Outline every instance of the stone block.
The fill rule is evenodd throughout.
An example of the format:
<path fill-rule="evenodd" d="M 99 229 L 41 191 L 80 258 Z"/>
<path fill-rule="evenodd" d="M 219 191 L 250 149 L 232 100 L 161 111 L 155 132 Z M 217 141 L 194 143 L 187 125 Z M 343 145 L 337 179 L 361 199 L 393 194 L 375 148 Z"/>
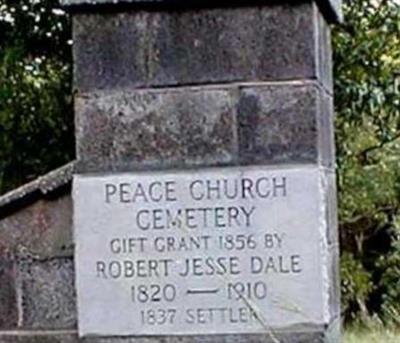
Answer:
<path fill-rule="evenodd" d="M 236 157 L 237 142 L 235 116 L 235 104 L 236 98 L 232 89 L 220 89 L 212 87 L 206 89 L 189 87 L 184 89 L 152 90 L 140 90 L 128 92 L 118 92 L 80 97 L 76 98 L 77 128 L 78 171 L 121 171 L 142 168 L 160 168 L 180 166 L 218 165 L 231 163 Z"/>
<path fill-rule="evenodd" d="M 98 337 L 79 339 L 76 333 L 56 333 L 44 332 L 46 333 L 35 332 L 25 333 L 23 332 L 11 334 L 0 334 L 0 342 L 3 343 L 161 343 L 159 342 L 168 343 L 277 343 L 338 343 L 340 340 L 330 341 L 327 340 L 327 328 L 322 328 L 319 330 L 314 329 L 309 332 L 305 332 L 300 329 L 297 331 L 277 332 L 270 335 L 243 335 L 187 336 L 168 336 L 161 339 L 156 337 L 128 337 L 130 338 L 114 337 L 104 338 Z"/>
<path fill-rule="evenodd" d="M 192 87 L 153 89 L 88 94 L 77 97 L 76 104 L 79 172 L 120 171 L 184 167 L 249 164 L 312 163 L 334 169 L 334 155 L 333 118 L 332 97 L 316 82 L 283 82 L 279 83 Z"/>
<path fill-rule="evenodd" d="M 181 336 L 168 336 L 161 339 L 162 343 L 278 343 L 326 343 L 326 335 L 324 330 L 307 332 L 299 330 L 288 331 L 272 332 L 269 334 L 252 334 L 230 335 Z M 88 338 L 83 340 L 83 343 L 160 343 L 160 338 L 152 337 L 132 337 L 130 338 Z"/>
<path fill-rule="evenodd" d="M 295 83 L 265 85 L 256 87 L 246 86 L 242 88 L 238 108 L 239 155 L 241 164 L 313 163 L 318 163 L 325 166 L 332 166 L 331 153 L 325 150 L 332 150 L 331 143 L 332 132 L 330 133 L 331 113 L 323 108 L 324 102 L 323 91 L 316 85 L 312 83 Z"/>
<path fill-rule="evenodd" d="M 336 175 L 335 171 L 327 170 L 326 173 L 327 181 L 326 200 L 325 198 L 326 204 L 326 215 L 328 228 L 327 239 L 329 245 L 337 245 L 339 241 L 338 222 L 337 200 L 337 196 Z"/>
<path fill-rule="evenodd" d="M 30 257 L 40 259 L 58 256 L 72 256 L 72 202 L 69 194 L 65 194 L 58 196 L 39 200 L 1 219 L 0 220 L 0 249 L 6 250 L 14 254 L 18 257 Z"/>
<path fill-rule="evenodd" d="M 22 320 L 21 326 L 25 328 L 44 329 L 68 329 L 76 327 L 76 299 L 74 285 L 74 270 L 72 260 L 67 258 L 59 258 L 45 261 L 19 261 L 19 281 L 21 289 L 20 292 L 21 296 Z"/>
<path fill-rule="evenodd" d="M 318 104 L 319 108 L 318 131 L 318 144 L 320 153 L 319 156 L 319 160 L 320 164 L 325 166 L 331 169 L 335 169 L 335 155 L 336 151 L 335 149 L 334 126 L 334 117 L 333 100 L 332 96 L 325 91 L 321 89 L 319 96 L 320 100 Z"/>
<path fill-rule="evenodd" d="M 318 10 L 316 10 L 316 20 L 318 27 L 316 33 L 318 53 L 318 69 L 319 79 L 329 93 L 332 94 L 333 92 L 333 78 L 332 55 L 331 34 L 331 30 L 327 22 L 324 17 L 319 14 Z"/>
<path fill-rule="evenodd" d="M 3 258 L 0 250 L 0 329 L 10 329 L 16 327 L 18 319 L 18 315 L 16 293 L 15 277 L 16 275 L 13 261 Z"/>
<path fill-rule="evenodd" d="M 90 92 L 95 90 L 135 88 L 157 86 L 191 85 L 195 84 L 302 79 L 314 79 L 319 77 L 318 62 L 319 54 L 317 44 L 321 43 L 316 38 L 318 25 L 315 14 L 318 9 L 312 1 L 285 4 L 274 2 L 268 5 L 213 8 L 158 10 L 142 10 L 108 13 L 85 12 L 75 14 L 73 19 L 75 74 L 75 86 L 80 93 Z"/>
<path fill-rule="evenodd" d="M 341 339 L 342 335 L 342 322 L 340 318 L 341 317 L 336 317 L 330 324 L 326 333 L 325 343 L 339 343 L 343 341 Z"/>
<path fill-rule="evenodd" d="M 23 331 L 15 331 L 12 333 L 0 333 L 0 343 L 78 343 L 80 342 L 76 334 L 66 333 L 52 333 L 48 331 L 44 332 L 36 331 L 37 332 L 29 331 L 31 332 Z"/>

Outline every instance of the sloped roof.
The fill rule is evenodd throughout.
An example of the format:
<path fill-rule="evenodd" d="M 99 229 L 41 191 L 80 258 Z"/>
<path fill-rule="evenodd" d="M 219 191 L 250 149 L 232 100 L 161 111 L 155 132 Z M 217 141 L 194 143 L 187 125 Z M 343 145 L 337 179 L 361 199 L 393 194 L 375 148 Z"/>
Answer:
<path fill-rule="evenodd" d="M 71 182 L 75 166 L 75 160 L 40 177 L 1 196 L 0 197 L 0 218 L 7 207 L 18 207 L 27 201 L 33 201 L 36 199 L 53 192 L 67 185 Z"/>

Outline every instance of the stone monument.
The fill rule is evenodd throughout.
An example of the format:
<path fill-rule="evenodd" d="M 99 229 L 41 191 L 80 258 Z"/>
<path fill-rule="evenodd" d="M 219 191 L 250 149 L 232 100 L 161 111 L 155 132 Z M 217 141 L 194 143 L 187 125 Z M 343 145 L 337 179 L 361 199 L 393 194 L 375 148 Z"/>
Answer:
<path fill-rule="evenodd" d="M 38 205 L 41 223 L 58 223 L 57 229 L 36 241 L 25 231 L 26 240 L 34 242 L 17 253 L 35 261 L 19 261 L 17 271 L 12 259 L 0 265 L 7 286 L 2 291 L 14 296 L 8 297 L 7 312 L 0 310 L 0 326 L 45 329 L 39 336 L 30 332 L 1 335 L 4 342 L 164 342 L 340 342 L 340 326 L 333 116 L 330 34 L 329 24 L 341 20 L 340 1 L 273 1 L 63 0 L 73 15 L 77 161 L 52 175 L 38 180 L 17 192 L 0 199 L 0 207 L 12 212 L 17 200 L 27 201 L 65 185 L 74 171 L 73 190 L 75 275 L 68 254 L 67 219 Z M 70 332 L 57 331 L 48 339 L 49 331 L 75 328 L 75 306 L 64 315 L 66 303 L 59 304 L 60 293 L 68 299 L 75 297 L 68 285 L 74 282 L 76 288 L 79 338 Z M 1 221 L 2 250 L 20 241 L 12 227 L 21 219 Z M 64 199 L 58 206 L 64 215 L 71 212 Z M 57 306 L 43 308 L 51 296 Z M 54 285 L 43 290 L 38 280 L 47 279 L 43 284 Z"/>

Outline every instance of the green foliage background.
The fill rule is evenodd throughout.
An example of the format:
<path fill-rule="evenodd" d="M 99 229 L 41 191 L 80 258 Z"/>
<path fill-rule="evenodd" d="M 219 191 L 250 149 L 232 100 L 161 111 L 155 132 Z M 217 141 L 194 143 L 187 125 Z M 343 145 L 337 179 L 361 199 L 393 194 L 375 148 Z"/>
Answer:
<path fill-rule="evenodd" d="M 335 74 L 337 157 L 339 197 L 340 233 L 342 252 L 341 266 L 343 314 L 347 320 L 367 320 L 372 317 L 400 326 L 400 75 L 400 9 L 398 0 L 344 0 L 345 24 L 335 28 L 333 33 Z M 74 158 L 73 118 L 71 90 L 71 37 L 69 17 L 60 9 L 56 0 L 0 0 L 0 194 L 60 165 Z"/>
<path fill-rule="evenodd" d="M 400 141 L 400 9 L 399 1 L 391 0 L 352 0 L 344 2 L 345 24 L 334 29 L 334 48 L 336 113 L 337 160 L 338 174 L 340 232 L 342 255 L 341 265 L 342 277 L 342 296 L 343 310 L 346 318 L 366 320 L 372 315 L 384 321 L 400 324 Z"/>
<path fill-rule="evenodd" d="M 73 115 L 71 103 L 71 45 L 69 17 L 59 9 L 57 0 L 0 0 L 0 194 L 64 163 L 73 158 Z"/>

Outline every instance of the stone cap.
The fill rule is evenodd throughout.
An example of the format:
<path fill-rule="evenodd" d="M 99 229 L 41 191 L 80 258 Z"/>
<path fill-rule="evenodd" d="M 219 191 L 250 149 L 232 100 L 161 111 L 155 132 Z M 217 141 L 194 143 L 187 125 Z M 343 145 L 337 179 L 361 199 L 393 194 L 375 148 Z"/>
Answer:
<path fill-rule="evenodd" d="M 170 4 L 190 6 L 189 3 L 194 5 L 215 6 L 216 3 L 228 5 L 241 4 L 249 4 L 249 2 L 257 3 L 278 3 L 283 1 L 292 2 L 299 2 L 305 0 L 283 0 L 279 1 L 273 0 L 251 0 L 253 1 L 245 0 L 191 0 L 60 0 L 61 4 L 66 7 L 72 7 L 77 9 L 80 7 L 87 7 L 98 5 L 108 6 L 125 5 L 153 5 Z M 342 0 L 314 0 L 320 5 L 322 13 L 324 12 L 329 22 L 342 22 Z"/>
<path fill-rule="evenodd" d="M 4 208 L 11 206 L 17 206 L 26 199 L 36 198 L 55 191 L 63 186 L 68 184 L 71 182 L 75 166 L 75 160 L 38 178 L 1 196 L 0 197 L 0 217 Z"/>

